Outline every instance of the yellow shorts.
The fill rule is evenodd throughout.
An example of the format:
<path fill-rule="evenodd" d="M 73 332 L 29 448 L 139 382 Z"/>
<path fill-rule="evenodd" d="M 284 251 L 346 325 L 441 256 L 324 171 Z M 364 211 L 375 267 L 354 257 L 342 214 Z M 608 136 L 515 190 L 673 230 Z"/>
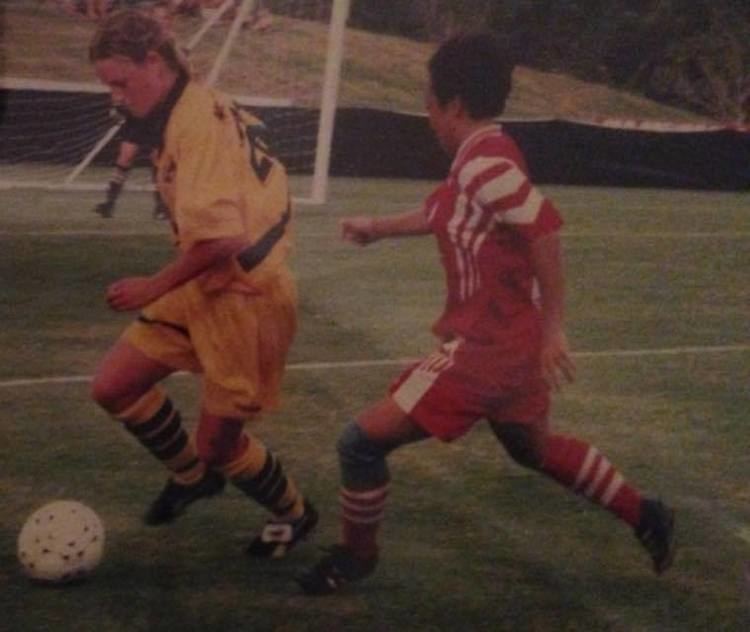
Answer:
<path fill-rule="evenodd" d="M 291 273 L 284 271 L 256 292 L 228 290 L 204 293 L 196 282 L 190 282 L 173 290 L 145 308 L 137 320 L 126 328 L 122 337 L 147 356 L 175 369 L 203 374 L 202 409 L 213 415 L 240 419 L 263 410 L 278 408 L 281 384 L 288 352 L 296 331 L 297 291 Z"/>

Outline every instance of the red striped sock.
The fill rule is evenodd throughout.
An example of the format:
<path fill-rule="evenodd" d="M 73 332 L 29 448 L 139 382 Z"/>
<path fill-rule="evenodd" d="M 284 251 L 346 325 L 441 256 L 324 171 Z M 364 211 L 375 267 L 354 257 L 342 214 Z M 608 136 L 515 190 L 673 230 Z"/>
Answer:
<path fill-rule="evenodd" d="M 576 438 L 562 435 L 553 435 L 548 438 L 545 459 L 541 469 L 546 474 L 572 491 L 607 509 L 624 521 L 634 527 L 638 524 L 640 512 L 641 493 L 626 481 L 621 474 L 597 448 Z"/>
<path fill-rule="evenodd" d="M 358 557 L 370 559 L 378 555 L 377 535 L 383 517 L 389 486 L 385 485 L 376 489 L 364 491 L 356 491 L 343 488 L 340 491 L 341 519 L 342 543 L 353 551 Z"/>

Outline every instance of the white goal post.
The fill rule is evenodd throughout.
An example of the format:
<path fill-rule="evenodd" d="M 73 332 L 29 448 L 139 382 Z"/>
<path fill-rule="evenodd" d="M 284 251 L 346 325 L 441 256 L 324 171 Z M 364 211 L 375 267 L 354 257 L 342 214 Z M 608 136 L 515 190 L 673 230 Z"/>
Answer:
<path fill-rule="evenodd" d="M 321 204 L 326 200 L 331 152 L 350 0 L 267 0 L 264 4 L 270 12 L 269 25 L 255 31 L 249 19 L 257 0 L 225 0 L 215 10 L 183 22 L 178 38 L 188 53 L 200 80 L 230 93 L 241 106 L 250 108 L 267 124 L 272 133 L 273 145 L 292 175 L 294 198 L 301 203 Z M 0 74 L 0 89 L 6 113 L 0 120 L 0 188 L 104 190 L 114 162 L 120 124 L 112 118 L 107 89 L 94 82 L 60 81 L 38 76 L 11 77 Z M 140 159 L 140 168 L 132 171 L 125 189 L 151 189 L 149 171 Z"/>

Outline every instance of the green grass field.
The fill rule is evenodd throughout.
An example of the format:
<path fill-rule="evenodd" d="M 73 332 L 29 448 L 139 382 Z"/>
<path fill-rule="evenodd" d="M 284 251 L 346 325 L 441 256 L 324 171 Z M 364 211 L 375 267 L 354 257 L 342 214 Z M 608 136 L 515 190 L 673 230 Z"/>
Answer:
<path fill-rule="evenodd" d="M 743 577 L 750 562 L 750 430 L 748 426 L 750 217 L 747 193 L 545 187 L 563 209 L 569 285 L 569 331 L 580 375 L 556 400 L 557 427 L 592 441 L 642 489 L 662 496 L 678 509 L 678 559 L 673 569 L 658 579 L 633 535 L 610 515 L 512 463 L 482 425 L 456 444 L 429 443 L 400 450 L 391 460 L 394 483 L 384 531 L 382 564 L 371 579 L 337 596 L 313 600 L 299 595 L 292 577 L 318 559 L 317 547 L 336 540 L 338 475 L 334 444 L 341 426 L 364 405 L 382 394 L 404 360 L 433 349 L 428 327 L 442 306 L 442 279 L 431 239 L 395 241 L 360 250 L 337 240 L 337 218 L 349 213 L 394 211 L 420 200 L 431 188 L 427 182 L 334 180 L 328 205 L 298 208 L 295 265 L 301 289 L 301 328 L 291 359 L 282 411 L 267 418 L 255 429 L 278 453 L 323 514 L 318 534 L 288 558 L 272 563 L 245 559 L 241 549 L 266 516 L 232 489 L 218 499 L 199 504 L 170 528 L 143 527 L 139 515 L 164 482 L 160 467 L 88 400 L 87 381 L 98 359 L 130 317 L 109 312 L 102 297 L 107 283 L 123 275 L 152 271 L 171 256 L 166 226 L 150 219 L 151 197 L 144 193 L 126 193 L 114 219 L 103 221 L 89 211 L 102 194 L 0 190 L 0 499 L 0 629 L 16 632 L 42 631 L 428 630 L 737 631 L 750 627 L 750 579 Z M 75 497 L 94 507 L 107 525 L 106 559 L 88 583 L 62 589 L 38 588 L 19 575 L 14 542 L 25 517 L 44 502 Z M 167 384 L 187 418 L 196 409 L 195 381 L 178 375 Z"/>

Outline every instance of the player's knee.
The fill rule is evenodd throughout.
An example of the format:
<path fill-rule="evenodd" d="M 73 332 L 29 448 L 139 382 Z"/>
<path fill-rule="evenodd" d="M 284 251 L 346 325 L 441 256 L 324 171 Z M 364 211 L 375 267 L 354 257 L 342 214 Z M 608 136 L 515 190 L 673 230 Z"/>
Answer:
<path fill-rule="evenodd" d="M 101 407 L 112 415 L 116 415 L 130 404 L 138 399 L 138 395 L 131 395 L 123 392 L 114 381 L 98 375 L 96 375 L 92 381 L 89 390 L 90 398 Z"/>
<path fill-rule="evenodd" d="M 203 421 L 199 424 L 196 436 L 196 450 L 199 457 L 203 462 L 212 467 L 220 467 L 226 465 L 236 459 L 239 454 L 246 447 L 248 440 L 247 436 L 242 432 L 242 423 L 237 421 L 212 420 L 208 422 Z"/>
<path fill-rule="evenodd" d="M 349 422 L 337 440 L 337 449 L 341 470 L 343 486 L 350 488 L 367 489 L 378 487 L 386 483 L 390 479 L 386 459 L 388 449 L 371 440 L 356 422 Z"/>
<path fill-rule="evenodd" d="M 519 424 L 498 424 L 493 426 L 493 430 L 497 438 L 502 444 L 511 458 L 519 464 L 525 467 L 537 470 L 540 469 L 543 463 L 543 452 L 531 429 L 527 426 Z"/>
<path fill-rule="evenodd" d="M 90 399 L 103 408 L 108 409 L 109 406 L 112 400 L 111 394 L 104 383 L 95 376 L 90 385 L 89 392 Z"/>

